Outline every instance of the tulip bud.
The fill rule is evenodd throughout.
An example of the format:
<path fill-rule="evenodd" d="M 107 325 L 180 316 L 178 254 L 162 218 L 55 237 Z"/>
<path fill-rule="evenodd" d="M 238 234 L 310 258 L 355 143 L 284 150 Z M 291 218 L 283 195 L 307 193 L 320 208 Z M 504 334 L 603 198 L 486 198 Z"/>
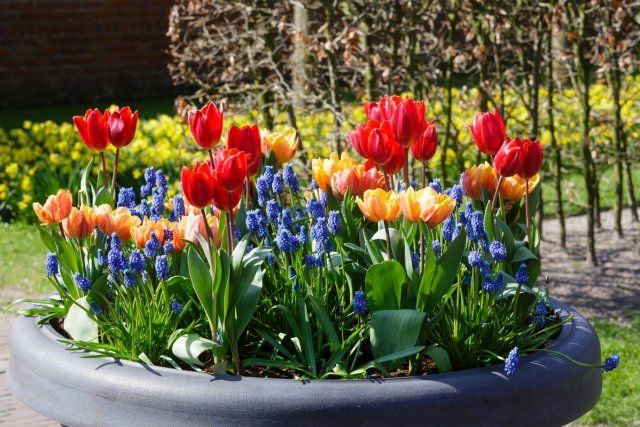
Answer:
<path fill-rule="evenodd" d="M 92 110 L 90 108 L 85 114 L 84 118 L 80 116 L 74 116 L 73 121 L 80 136 L 86 146 L 94 151 L 101 152 L 105 150 L 109 144 L 109 134 L 108 123 L 110 114 L 107 109 L 103 114 L 97 109 Z"/>
<path fill-rule="evenodd" d="M 213 186 L 215 182 L 213 178 L 213 173 L 210 166 L 206 163 L 196 163 L 192 170 L 184 166 L 181 173 L 181 180 L 182 190 L 189 204 L 202 209 L 211 203 L 213 196 Z"/>
<path fill-rule="evenodd" d="M 262 157 L 261 154 L 261 139 L 259 129 L 257 125 L 240 127 L 232 126 L 229 130 L 227 138 L 227 144 L 228 148 L 233 148 L 245 152 L 247 155 L 247 167 L 249 175 L 254 175 L 257 171 L 260 165 Z"/>
<path fill-rule="evenodd" d="M 43 206 L 38 203 L 34 203 L 33 206 L 34 211 L 42 224 L 48 224 L 59 223 L 69 216 L 72 209 L 72 195 L 70 191 L 66 190 L 60 190 L 54 195 L 50 195 Z"/>
<path fill-rule="evenodd" d="M 217 151 L 213 159 L 213 166 L 218 184 L 223 186 L 226 191 L 231 192 L 242 186 L 246 178 L 247 172 L 247 154 L 234 148 Z"/>
<path fill-rule="evenodd" d="M 484 153 L 491 156 L 495 156 L 505 141 L 506 135 L 506 127 L 499 111 L 495 108 L 494 112 L 476 113 L 472 124 L 468 126 L 473 135 L 476 146 Z"/>
<path fill-rule="evenodd" d="M 424 127 L 415 143 L 411 144 L 410 148 L 414 157 L 421 162 L 425 163 L 431 159 L 436 152 L 438 144 L 437 130 L 433 121 L 425 122 Z"/>
<path fill-rule="evenodd" d="M 130 107 L 127 106 L 122 109 L 116 108 L 109 116 L 108 122 L 109 140 L 111 144 L 118 148 L 122 148 L 128 145 L 132 140 L 135 134 L 138 117 L 138 111 L 135 111 L 132 115 Z"/>
<path fill-rule="evenodd" d="M 68 217 L 64 219 L 62 223 L 65 234 L 71 238 L 84 239 L 92 233 L 96 224 L 95 214 L 92 209 L 86 206 L 72 209 Z"/>
<path fill-rule="evenodd" d="M 494 160 L 494 167 L 498 174 L 504 177 L 513 176 L 521 170 L 523 163 L 523 144 L 522 140 L 518 138 L 506 140 L 505 143 L 496 154 Z"/>
<path fill-rule="evenodd" d="M 418 138 L 424 127 L 424 104 L 417 102 L 409 98 L 403 101 L 397 106 L 390 119 L 390 123 L 396 142 L 406 147 L 414 143 Z"/>
<path fill-rule="evenodd" d="M 522 178 L 529 179 L 537 174 L 541 167 L 543 159 L 543 150 L 539 141 L 532 141 L 528 139 L 523 139 L 522 144 L 522 151 L 523 163 L 521 169 L 517 172 Z"/>
<path fill-rule="evenodd" d="M 192 135 L 197 143 L 203 148 L 210 150 L 218 143 L 222 135 L 223 119 L 223 113 L 222 109 L 218 109 L 210 100 L 203 108 L 189 114 L 189 124 Z"/>

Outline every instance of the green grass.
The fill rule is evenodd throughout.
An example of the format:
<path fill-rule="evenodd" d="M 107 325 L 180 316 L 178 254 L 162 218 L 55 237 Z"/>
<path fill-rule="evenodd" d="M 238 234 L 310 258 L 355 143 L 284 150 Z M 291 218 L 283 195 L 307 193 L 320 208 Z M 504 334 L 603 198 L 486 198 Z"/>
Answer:
<path fill-rule="evenodd" d="M 44 266 L 47 250 L 41 242 L 35 227 L 23 224 L 14 224 L 0 223 L 0 307 L 5 306 L 12 299 L 22 294 L 31 296 L 44 294 L 52 291 L 44 273 Z"/>
<path fill-rule="evenodd" d="M 629 325 L 622 327 L 614 321 L 596 321 L 594 325 L 601 340 L 603 358 L 618 351 L 621 356 L 621 366 L 615 371 L 604 374 L 604 385 L 601 399 L 595 408 L 578 422 L 583 425 L 607 425 L 616 426 L 637 425 L 640 418 L 640 342 L 640 313 L 631 318 Z M 47 251 L 40 241 L 35 227 L 29 225 L 0 223 L 0 307 L 6 306 L 10 299 L 17 298 L 21 293 L 25 295 L 41 295 L 51 291 L 44 274 L 44 262 Z"/>
<path fill-rule="evenodd" d="M 87 101 L 85 102 L 66 103 L 59 105 L 17 108 L 13 107 L 9 109 L 0 109 L 0 127 L 6 130 L 16 128 L 22 127 L 24 121 L 28 120 L 35 123 L 50 120 L 59 124 L 65 122 L 70 122 L 74 115 L 83 115 L 88 108 L 93 108 L 97 107 L 103 109 L 116 102 L 106 101 L 101 101 L 97 103 L 93 101 Z M 117 104 L 121 106 L 129 105 L 134 109 L 138 109 L 144 118 L 154 117 L 160 114 L 173 114 L 174 110 L 173 101 L 173 97 L 156 98 L 139 100 L 122 98 L 117 100 Z"/>
<path fill-rule="evenodd" d="M 568 173 L 563 176 L 562 182 L 563 204 L 564 212 L 566 216 L 576 215 L 585 213 L 586 209 L 586 202 L 587 198 L 585 188 L 584 179 L 581 173 Z M 599 171 L 598 181 L 600 182 L 601 206 L 602 210 L 612 209 L 614 204 L 615 192 L 615 173 L 613 167 L 609 167 L 603 171 Z M 545 173 L 547 178 L 543 183 L 544 212 L 546 217 L 552 217 L 556 216 L 555 190 L 552 182 L 550 172 Z M 635 168 L 632 172 L 636 193 L 636 198 L 640 197 L 640 168 Z M 627 204 L 627 190 L 625 184 L 623 203 Z"/>
<path fill-rule="evenodd" d="M 621 357 L 621 363 L 617 370 L 604 374 L 602 396 L 595 408 L 585 416 L 579 420 L 579 424 L 594 425 L 627 426 L 640 426 L 640 314 L 636 314 L 631 320 L 629 326 L 621 327 L 614 321 L 598 321 L 594 323 L 601 341 L 603 357 L 618 352 Z"/>

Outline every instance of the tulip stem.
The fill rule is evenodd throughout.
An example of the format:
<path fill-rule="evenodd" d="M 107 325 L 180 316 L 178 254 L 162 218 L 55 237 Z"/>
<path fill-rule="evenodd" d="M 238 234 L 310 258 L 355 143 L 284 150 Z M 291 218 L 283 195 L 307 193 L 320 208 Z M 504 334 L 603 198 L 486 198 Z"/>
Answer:
<path fill-rule="evenodd" d="M 103 185 L 104 187 L 108 187 L 108 174 L 106 164 L 105 155 L 104 157 L 104 152 L 100 152 L 101 162 L 102 163 L 103 177 L 104 182 Z"/>
<path fill-rule="evenodd" d="M 202 208 L 201 211 L 204 220 L 205 226 L 205 227 L 209 241 L 213 244 L 215 244 L 212 231 L 208 222 L 205 210 L 205 208 Z"/>
<path fill-rule="evenodd" d="M 229 254 L 232 254 L 234 249 L 234 245 L 233 224 L 233 207 L 227 214 L 227 235 Z"/>
<path fill-rule="evenodd" d="M 409 150 L 405 148 L 405 156 L 403 166 L 403 174 L 405 186 L 405 189 L 408 189 L 410 184 L 408 163 L 409 159 Z"/>
<path fill-rule="evenodd" d="M 251 207 L 251 182 L 249 172 L 247 172 L 246 181 L 246 203 L 247 209 L 248 211 Z"/>
<path fill-rule="evenodd" d="M 115 198 L 115 193 L 116 179 L 119 161 L 119 148 L 116 148 L 114 164 L 114 168 L 111 181 L 111 192 L 114 196 Z"/>
<path fill-rule="evenodd" d="M 389 227 L 388 226 L 387 221 L 383 221 L 386 237 L 386 242 L 388 258 L 389 260 L 392 259 L 392 254 L 391 250 L 390 237 Z"/>
<path fill-rule="evenodd" d="M 214 161 L 212 151 L 212 149 L 208 149 L 211 170 L 213 170 L 214 166 Z"/>
<path fill-rule="evenodd" d="M 389 176 L 387 172 L 383 169 L 384 176 L 386 188 L 386 189 L 388 192 L 391 188 L 389 178 Z"/>
<path fill-rule="evenodd" d="M 422 188 L 425 188 L 427 184 L 426 181 L 426 162 L 422 162 Z"/>
<path fill-rule="evenodd" d="M 526 220 L 527 238 L 529 243 L 530 249 L 532 244 L 531 239 L 530 217 L 529 194 L 529 179 L 525 179 L 525 212 Z"/>
<path fill-rule="evenodd" d="M 503 180 L 504 177 L 500 175 L 497 184 L 495 193 L 494 193 L 491 205 L 491 212 L 493 212 L 495 207 L 496 202 L 499 194 L 501 190 L 501 187 Z"/>
<path fill-rule="evenodd" d="M 65 235 L 62 223 L 57 224 L 59 225 L 60 232 L 63 239 L 65 239 Z"/>

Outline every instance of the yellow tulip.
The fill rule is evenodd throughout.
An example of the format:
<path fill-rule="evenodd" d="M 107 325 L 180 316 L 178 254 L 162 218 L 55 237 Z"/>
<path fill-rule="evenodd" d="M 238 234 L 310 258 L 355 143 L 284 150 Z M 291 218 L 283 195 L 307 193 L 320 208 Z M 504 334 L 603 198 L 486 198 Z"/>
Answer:
<path fill-rule="evenodd" d="M 452 213 L 456 206 L 456 201 L 444 193 L 433 192 L 425 192 L 420 199 L 421 210 L 420 217 L 429 227 L 435 227 L 445 221 Z"/>
<path fill-rule="evenodd" d="M 43 206 L 38 203 L 33 203 L 33 209 L 42 224 L 60 223 L 70 215 L 72 208 L 72 195 L 70 191 L 66 190 L 60 190 L 54 195 L 50 195 Z"/>
<path fill-rule="evenodd" d="M 262 150 L 265 155 L 269 151 L 273 151 L 276 161 L 281 164 L 287 162 L 292 159 L 296 152 L 299 144 L 299 140 L 296 135 L 296 130 L 293 128 L 289 128 L 283 131 L 268 133 L 264 133 L 262 137 Z"/>
<path fill-rule="evenodd" d="M 380 188 L 365 191 L 363 198 L 357 197 L 356 202 L 363 214 L 368 220 L 373 222 L 384 221 L 393 221 L 401 214 L 398 195 L 392 191 L 386 191 Z"/>
<path fill-rule="evenodd" d="M 340 155 L 340 158 L 336 152 L 332 152 L 328 159 L 312 159 L 312 175 L 319 188 L 327 192 L 327 187 L 330 185 L 332 176 L 337 172 L 350 168 L 358 164 L 348 153 L 344 152 Z"/>
<path fill-rule="evenodd" d="M 427 189 L 423 189 L 416 191 L 411 187 L 404 191 L 399 194 L 399 205 L 405 219 L 416 224 L 420 219 L 421 209 L 422 211 L 420 200 Z"/>

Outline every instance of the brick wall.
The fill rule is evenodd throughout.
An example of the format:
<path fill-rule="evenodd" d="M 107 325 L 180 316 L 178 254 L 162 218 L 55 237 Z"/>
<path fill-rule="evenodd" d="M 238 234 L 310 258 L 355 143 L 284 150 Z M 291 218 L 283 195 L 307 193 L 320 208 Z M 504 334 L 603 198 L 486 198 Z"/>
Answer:
<path fill-rule="evenodd" d="M 0 0 L 0 106 L 17 105 L 29 105 L 79 100 L 114 99 L 153 96 L 171 91 L 171 84 L 167 69 L 168 57 L 166 53 L 168 16 L 173 0 Z"/>

